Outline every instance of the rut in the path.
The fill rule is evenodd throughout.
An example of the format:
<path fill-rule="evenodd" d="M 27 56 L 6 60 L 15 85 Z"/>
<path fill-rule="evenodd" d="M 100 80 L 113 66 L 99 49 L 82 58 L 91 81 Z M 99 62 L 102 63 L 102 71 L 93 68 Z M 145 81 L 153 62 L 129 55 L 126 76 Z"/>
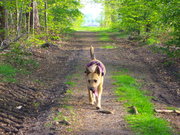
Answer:
<path fill-rule="evenodd" d="M 0 106 L 0 133 L 4 134 L 5 133 L 11 134 L 16 133 L 18 133 L 19 129 L 22 128 L 23 128 L 22 123 L 23 123 L 23 119 L 27 116 L 32 116 L 36 114 L 36 111 L 32 104 L 33 100 L 37 99 L 36 98 L 36 89 L 19 85 L 9 85 L 11 84 L 5 85 L 1 84 L 0 87 L 0 94 L 1 92 L 0 99 L 1 99 Z M 28 95 L 27 93 L 28 90 Z"/>
<path fill-rule="evenodd" d="M 70 73 L 75 63 L 74 57 L 75 53 L 71 53 L 70 51 L 63 51 L 57 48 L 52 48 L 47 50 L 41 49 L 42 52 L 45 51 L 49 53 L 42 53 L 41 61 L 39 61 L 41 65 L 45 69 L 38 69 L 31 74 L 33 75 L 26 75 L 31 77 L 30 78 L 20 77 L 20 82 L 12 84 L 10 83 L 0 83 L 0 135 L 20 134 L 20 130 L 29 127 L 24 127 L 24 123 L 29 120 L 33 120 L 42 112 L 51 108 L 56 102 L 60 95 L 64 93 L 67 88 L 67 86 L 63 83 L 64 79 L 62 76 L 65 76 Z M 41 81 L 45 86 L 41 88 L 40 87 L 40 82 L 38 87 L 31 86 L 36 79 Z M 35 55 L 35 59 L 39 59 L 36 57 Z M 53 66 L 53 68 L 47 68 Z"/>

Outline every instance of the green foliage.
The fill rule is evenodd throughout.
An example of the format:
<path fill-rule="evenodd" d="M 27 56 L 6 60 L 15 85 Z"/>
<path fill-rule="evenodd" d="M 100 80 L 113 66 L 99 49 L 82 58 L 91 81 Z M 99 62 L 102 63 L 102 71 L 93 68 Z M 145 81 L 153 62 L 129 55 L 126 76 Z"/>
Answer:
<path fill-rule="evenodd" d="M 38 47 L 43 44 L 47 42 L 46 41 L 38 38 L 39 37 L 32 37 L 34 36 L 30 37 L 31 38 L 27 39 L 26 44 L 27 47 L 30 46 Z"/>
<path fill-rule="evenodd" d="M 130 109 L 131 106 L 135 106 L 137 108 L 138 112 L 138 114 L 134 115 L 136 114 L 127 115 L 125 118 L 134 132 L 138 135 L 169 135 L 172 133 L 170 128 L 168 122 L 160 118 L 155 117 L 154 112 L 154 107 L 152 103 L 151 104 L 151 99 L 150 97 L 145 95 L 147 93 L 146 92 L 140 89 L 140 84 L 137 83 L 136 79 L 122 72 L 117 72 L 115 76 L 113 76 L 113 79 L 117 82 L 113 83 L 117 86 L 115 92 L 117 96 L 119 96 L 118 100 L 119 99 L 121 101 L 125 101 L 124 104 L 127 108 L 129 112 L 132 112 L 132 109 Z"/>
<path fill-rule="evenodd" d="M 170 49 L 167 47 L 159 47 L 156 46 L 152 47 L 152 50 L 157 53 L 161 53 L 165 54 L 169 57 L 174 58 L 180 58 L 180 50 L 178 49 Z"/>
<path fill-rule="evenodd" d="M 81 20 L 82 16 L 82 15 L 78 8 L 81 6 L 79 2 L 75 0 L 63 0 L 59 1 L 51 0 L 53 1 L 49 1 L 48 4 L 50 8 L 48 10 L 48 24 L 49 28 L 55 31 L 59 31 L 64 32 L 68 31 L 73 25 L 74 22 L 78 20 Z M 81 23 L 79 22 L 78 22 L 79 24 Z"/>
<path fill-rule="evenodd" d="M 50 38 L 49 37 L 48 35 L 57 34 L 61 33 L 62 34 L 66 33 L 70 31 L 72 27 L 77 27 L 81 24 L 83 17 L 83 16 L 79 9 L 81 6 L 80 1 L 74 0 L 38 0 L 33 1 L 29 0 L 4 0 L 0 2 L 0 5 L 3 6 L 3 9 L 6 9 L 7 13 L 4 21 L 8 24 L 7 28 L 1 28 L 0 31 L 4 31 L 4 29 L 6 30 L 5 33 L 8 39 L 14 39 L 21 35 L 22 33 L 26 33 L 28 32 L 29 39 L 28 40 L 29 43 L 33 43 L 34 46 L 41 44 L 46 40 L 44 40 L 38 38 L 39 34 L 42 35 L 38 32 L 42 32 L 47 34 L 46 39 Z M 33 5 L 32 7 L 34 1 L 35 2 L 37 6 L 37 11 L 39 12 L 36 12 L 39 19 L 39 22 L 38 20 L 40 26 L 34 26 L 33 23 L 36 19 L 33 19 L 32 15 Z M 53 36 L 52 40 L 59 40 L 59 38 Z"/>
<path fill-rule="evenodd" d="M 129 34 L 125 32 L 117 32 L 116 36 L 118 37 L 116 38 L 128 38 L 128 36 Z"/>
<path fill-rule="evenodd" d="M 152 45 L 155 44 L 160 42 L 156 39 L 152 37 L 150 38 L 148 38 L 146 42 L 148 45 Z"/>
<path fill-rule="evenodd" d="M 25 70 L 37 68 L 39 65 L 36 61 L 26 56 L 30 56 L 32 54 L 25 52 L 27 51 L 23 51 L 21 48 L 14 46 L 14 47 L 11 51 L 11 52 L 6 54 L 6 62 L 12 65 L 20 70 Z"/>
<path fill-rule="evenodd" d="M 104 4 L 104 19 L 102 23 L 103 27 L 104 26 L 110 27 L 114 29 L 123 30 L 134 36 L 141 36 L 140 40 L 150 45 L 153 44 L 159 43 L 159 42 L 163 43 L 167 43 L 167 41 L 169 45 L 172 45 L 179 46 L 180 42 L 180 25 L 179 21 L 180 15 L 179 1 L 177 0 L 155 0 L 151 1 L 143 0 L 117 0 L 107 1 L 99 0 L 96 2 L 100 2 Z M 164 38 L 163 40 L 161 39 Z"/>
<path fill-rule="evenodd" d="M 27 52 L 20 48 L 20 45 L 18 43 L 14 43 L 16 44 L 13 44 L 13 47 L 10 52 L 9 52 L 5 54 L 0 54 L 4 57 L 4 61 L 0 64 L 0 76 L 2 76 L 2 81 L 9 82 L 16 82 L 16 81 L 15 77 L 17 73 L 23 74 L 27 74 L 31 72 L 32 70 L 36 69 L 39 65 L 37 61 L 31 58 L 30 59 L 31 54 Z"/>
<path fill-rule="evenodd" d="M 16 78 L 15 80 L 14 77 L 16 74 L 18 70 L 10 65 L 8 64 L 0 64 L 0 76 L 1 80 L 0 81 L 7 82 L 16 82 Z"/>

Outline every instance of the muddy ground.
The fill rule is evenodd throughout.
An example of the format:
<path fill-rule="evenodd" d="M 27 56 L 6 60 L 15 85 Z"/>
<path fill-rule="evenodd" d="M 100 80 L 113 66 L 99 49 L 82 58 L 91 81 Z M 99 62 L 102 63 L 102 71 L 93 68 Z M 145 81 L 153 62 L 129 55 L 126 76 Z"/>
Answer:
<path fill-rule="evenodd" d="M 153 96 L 153 102 L 158 109 L 161 109 L 169 107 L 180 107 L 180 91 L 177 77 L 175 77 L 173 68 L 164 66 L 163 62 L 166 58 L 166 56 L 161 54 L 153 53 L 149 47 L 145 47 L 139 46 L 136 42 L 118 38 L 112 36 L 113 41 L 99 41 L 98 37 L 98 33 L 92 32 L 76 32 L 73 36 L 70 41 L 59 42 L 62 46 L 58 48 L 56 46 L 48 48 L 34 49 L 32 57 L 39 61 L 40 67 L 30 75 L 16 76 L 20 83 L 16 84 L 10 84 L 0 83 L 0 134 L 4 135 L 8 134 L 31 135 L 40 135 L 77 134 L 88 135 L 102 134 L 107 135 L 111 134 L 116 135 L 129 135 L 133 134 L 126 123 L 123 118 L 126 112 L 121 103 L 116 101 L 116 96 L 114 95 L 112 81 L 111 77 L 114 71 L 118 71 L 123 69 L 127 69 L 129 74 L 138 79 L 143 85 L 143 89 L 148 90 L 150 95 Z M 102 105 L 103 109 L 112 110 L 115 114 L 103 114 L 97 112 L 94 106 L 88 105 L 88 101 L 84 75 L 84 67 L 89 60 L 89 46 L 94 45 L 96 55 L 105 65 L 107 69 L 107 74 L 105 80 L 104 90 L 102 100 Z M 174 113 L 170 114 L 157 114 L 158 117 L 162 117 L 170 121 L 171 125 L 176 131 L 180 131 L 180 118 L 177 114 Z M 67 118 L 68 126 L 58 122 L 55 118 L 59 113 L 63 113 L 63 117 Z M 113 49 L 106 49 L 100 48 L 105 45 L 113 45 L 117 47 Z M 75 82 L 75 85 L 67 85 L 67 81 Z M 72 92 L 64 94 L 69 88 Z M 178 63 L 174 68 L 178 71 Z"/>

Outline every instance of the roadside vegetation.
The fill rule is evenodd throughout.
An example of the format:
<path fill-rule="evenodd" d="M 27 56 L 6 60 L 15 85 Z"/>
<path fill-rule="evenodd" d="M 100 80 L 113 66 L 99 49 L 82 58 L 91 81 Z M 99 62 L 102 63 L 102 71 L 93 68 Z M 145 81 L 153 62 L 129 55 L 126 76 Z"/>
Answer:
<path fill-rule="evenodd" d="M 141 86 L 135 78 L 129 75 L 125 72 L 120 71 L 122 72 L 115 72 L 113 76 L 112 77 L 115 81 L 114 85 L 116 85 L 115 92 L 118 97 L 118 100 L 124 103 L 124 105 L 129 113 L 129 114 L 124 117 L 127 121 L 129 125 L 135 133 L 135 134 L 142 135 L 171 135 L 172 133 L 171 129 L 167 121 L 163 119 L 159 118 L 155 116 L 154 107 L 153 103 L 151 101 L 151 97 L 147 95 L 147 91 L 143 90 L 141 90 Z"/>
<path fill-rule="evenodd" d="M 7 82 L 17 82 L 16 75 L 22 73 L 32 73 L 33 69 L 37 68 L 39 64 L 35 57 L 32 56 L 32 51 L 33 49 L 42 47 L 42 45 L 47 43 L 52 45 L 62 41 L 65 35 L 73 32 L 72 27 L 77 27 L 82 21 L 82 15 L 79 9 L 81 6 L 80 2 L 72 0 L 51 1 L 45 0 L 31 0 L 33 1 L 25 0 L 15 0 L 7 1 L 5 0 L 0 2 L 0 22 L 2 22 L 0 25 L 0 69 L 0 81 Z M 3 51 L 7 49 L 9 51 Z M 57 46 L 61 46 L 60 44 Z"/>
<path fill-rule="evenodd" d="M 179 15 L 180 10 L 178 6 L 179 6 L 179 1 L 177 0 L 173 0 L 169 1 L 165 0 L 155 0 L 151 1 L 141 0 L 132 1 L 116 0 L 106 1 L 102 0 L 98 0 L 97 2 L 102 3 L 104 7 L 104 12 L 103 14 L 105 19 L 101 22 L 101 26 L 123 32 L 128 33 L 129 37 L 130 41 L 131 40 L 139 41 L 142 45 L 155 45 L 154 51 L 155 49 L 157 53 L 158 52 L 163 52 L 172 58 L 179 58 L 180 56 L 180 52 L 179 48 L 180 42 L 180 26 L 179 22 L 180 14 Z"/>
<path fill-rule="evenodd" d="M 0 73 L 1 79 L 0 81 L 5 82 L 17 82 L 17 80 L 15 78 L 17 74 L 28 74 L 30 73 L 39 66 L 39 63 L 31 57 L 32 55 L 32 54 L 22 50 L 22 49 L 18 48 L 21 46 L 17 44 L 15 45 L 14 45 L 12 49 L 8 52 L 0 54 L 1 61 L 0 68 Z"/>

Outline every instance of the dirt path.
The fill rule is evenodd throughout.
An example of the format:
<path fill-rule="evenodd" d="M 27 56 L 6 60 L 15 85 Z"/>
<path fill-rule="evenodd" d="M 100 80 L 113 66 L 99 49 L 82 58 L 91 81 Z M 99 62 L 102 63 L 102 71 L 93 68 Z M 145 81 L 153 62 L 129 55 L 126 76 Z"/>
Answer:
<path fill-rule="evenodd" d="M 42 49 L 36 50 L 35 57 L 39 60 L 41 67 L 35 72 L 30 75 L 20 76 L 21 85 L 11 84 L 0 84 L 0 92 L 3 96 L 0 111 L 0 134 L 37 135 L 57 135 L 61 134 L 68 135 L 97 135 L 101 134 L 108 135 L 129 135 L 133 134 L 127 125 L 123 118 L 127 113 L 121 102 L 116 101 L 116 97 L 114 94 L 111 76 L 116 71 L 127 69 L 129 75 L 136 77 L 143 85 L 143 89 L 150 91 L 149 95 L 153 97 L 153 101 L 157 108 L 176 107 L 180 107 L 180 94 L 178 81 L 163 67 L 161 62 L 164 58 L 164 55 L 152 53 L 149 48 L 137 46 L 138 45 L 125 39 L 118 39 L 113 37 L 114 41 L 99 42 L 98 33 L 90 32 L 76 32 L 73 36 L 71 40 L 64 44 L 60 49 L 56 48 Z M 102 108 L 106 110 L 110 110 L 114 112 L 114 114 L 106 114 L 98 113 L 94 106 L 88 104 L 87 92 L 84 71 L 85 65 L 90 61 L 89 49 L 90 45 L 94 45 L 96 57 L 104 63 L 107 69 L 107 75 L 105 76 L 104 91 L 102 97 Z M 172 127 L 180 131 L 180 117 L 176 114 L 157 115 L 166 119 L 171 122 Z M 101 49 L 105 45 L 114 45 L 117 47 L 113 49 Z M 71 123 L 67 126 L 65 123 L 61 123 L 62 118 Z M 22 109 L 17 109 L 18 106 L 22 106 Z M 67 94 L 63 94 L 67 89 Z M 65 84 L 70 84 L 69 86 Z"/>
<path fill-rule="evenodd" d="M 172 80 L 170 82 L 165 79 L 168 74 L 161 76 L 161 73 L 163 73 L 163 68 L 159 74 L 158 67 L 158 61 L 162 56 L 158 54 L 154 54 L 147 49 L 142 47 L 132 46 L 128 41 L 124 39 L 118 40 L 115 42 L 100 42 L 98 39 L 98 34 L 89 32 L 79 32 L 74 36 L 77 37 L 73 41 L 74 47 L 79 50 L 81 50 L 79 57 L 79 62 L 76 70 L 76 74 L 79 74 L 79 77 L 75 77 L 70 81 L 77 82 L 76 86 L 71 88 L 73 92 L 72 96 L 67 104 L 73 106 L 75 114 L 75 121 L 71 121 L 71 125 L 67 128 L 63 128 L 60 133 L 63 134 L 69 134 L 96 135 L 102 134 L 109 135 L 111 134 L 116 135 L 128 135 L 133 134 L 128 128 L 123 118 L 126 113 L 121 103 L 116 101 L 116 97 L 114 96 L 111 75 L 112 77 L 112 72 L 124 69 L 128 70 L 129 74 L 140 80 L 144 83 L 143 88 L 150 91 L 150 95 L 154 95 L 154 102 L 157 108 L 161 108 L 166 107 L 169 103 L 169 106 L 175 105 L 174 106 L 178 107 L 179 97 L 178 90 L 179 86 L 176 81 Z M 108 110 L 112 110 L 116 113 L 112 114 L 101 114 L 96 111 L 94 106 L 88 105 L 88 102 L 85 78 L 82 76 L 84 69 L 84 67 L 89 60 L 89 46 L 92 45 L 96 48 L 95 51 L 96 57 L 102 61 L 106 66 L 107 70 L 107 74 L 105 80 L 104 90 L 102 98 L 102 107 Z M 166 119 L 171 122 L 178 131 L 180 123 L 178 122 L 180 119 L 177 114 L 167 114 L 169 115 L 160 116 Z M 111 45 L 114 44 L 119 48 L 113 49 L 102 49 L 101 47 L 104 45 Z M 172 92 L 168 93 L 170 89 Z M 170 76 L 167 77 L 171 78 Z M 159 59 L 156 58 L 159 57 Z"/>
<path fill-rule="evenodd" d="M 97 33 L 80 32 L 75 35 L 79 37 L 74 42 L 74 46 L 76 46 L 76 48 L 82 49 L 82 52 L 80 53 L 78 66 L 77 66 L 76 70 L 76 74 L 79 74 L 79 77 L 74 77 L 70 80 L 77 83 L 76 86 L 71 88 L 73 93 L 68 102 L 69 105 L 73 106 L 75 115 L 75 119 L 78 121 L 71 121 L 72 125 L 71 124 L 68 128 L 72 128 L 72 132 L 68 132 L 67 130 L 63 130 L 59 133 L 64 134 L 89 135 L 101 135 L 99 134 L 109 135 L 113 134 L 114 135 L 132 135 L 131 131 L 127 128 L 127 124 L 125 122 L 123 118 L 126 112 L 125 111 L 121 103 L 116 101 L 116 97 L 114 94 L 111 76 L 111 73 L 114 71 L 112 66 L 113 62 L 108 50 L 104 49 L 97 49 L 99 48 L 106 43 L 98 42 Z M 89 105 L 88 102 L 86 83 L 84 73 L 83 73 L 85 66 L 90 59 L 89 48 L 90 45 L 93 45 L 96 49 L 95 53 L 97 58 L 103 61 L 103 62 L 106 66 L 107 70 L 108 71 L 106 76 L 105 79 L 104 89 L 102 99 L 102 108 L 106 110 L 109 110 L 114 111 L 114 114 L 104 114 L 100 113 L 96 110 L 95 106 Z"/>
<path fill-rule="evenodd" d="M 159 68 L 161 72 L 157 71 L 159 62 L 157 58 L 158 56 L 159 60 L 162 56 L 158 54 L 154 54 L 147 49 L 142 47 L 134 46 L 126 39 L 115 40 L 112 42 L 105 42 L 99 41 L 98 37 L 98 33 L 86 32 L 76 32 L 73 37 L 69 45 L 63 47 L 64 52 L 69 51 L 73 52 L 74 56 L 74 60 L 72 62 L 74 66 L 71 66 L 69 76 L 65 77 L 67 82 L 76 83 L 69 87 L 69 92 L 67 92 L 66 96 L 56 96 L 60 98 L 56 100 L 55 99 L 56 105 L 51 107 L 51 109 L 45 112 L 37 118 L 35 123 L 31 125 L 27 124 L 27 129 L 23 134 L 34 135 L 57 135 L 61 134 L 68 135 L 66 134 L 79 135 L 97 135 L 101 134 L 108 135 L 112 134 L 115 135 L 129 135 L 133 134 L 131 130 L 127 127 L 127 123 L 125 122 L 123 118 L 127 112 L 124 109 L 121 102 L 116 102 L 116 96 L 114 95 L 112 81 L 111 77 L 113 72 L 118 71 L 123 69 L 127 69 L 129 74 L 140 80 L 144 84 L 143 88 L 150 91 L 150 95 L 154 95 L 154 102 L 158 108 L 166 107 L 167 104 L 172 105 L 178 107 L 178 103 L 179 97 L 177 89 L 179 87 L 176 81 L 175 82 L 172 78 L 171 82 L 167 83 L 166 76 L 171 77 L 167 75 L 160 76 L 162 72 L 163 74 L 163 69 Z M 86 84 L 85 80 L 84 71 L 85 66 L 90 59 L 89 50 L 89 45 L 93 45 L 95 47 L 95 51 L 96 57 L 102 61 L 105 65 L 107 69 L 107 74 L 105 78 L 104 91 L 102 97 L 102 105 L 103 109 L 108 110 L 114 111 L 114 114 L 106 114 L 98 113 L 94 106 L 89 105 L 88 102 Z M 169 120 L 173 124 L 172 126 L 179 130 L 179 115 L 174 114 L 166 115 L 159 115 Z M 105 45 L 114 45 L 118 48 L 112 49 L 102 49 L 101 47 Z M 69 126 L 65 125 L 68 123 L 58 123 L 63 119 L 64 119 L 71 123 Z M 171 89 L 171 93 L 167 92 Z"/>

